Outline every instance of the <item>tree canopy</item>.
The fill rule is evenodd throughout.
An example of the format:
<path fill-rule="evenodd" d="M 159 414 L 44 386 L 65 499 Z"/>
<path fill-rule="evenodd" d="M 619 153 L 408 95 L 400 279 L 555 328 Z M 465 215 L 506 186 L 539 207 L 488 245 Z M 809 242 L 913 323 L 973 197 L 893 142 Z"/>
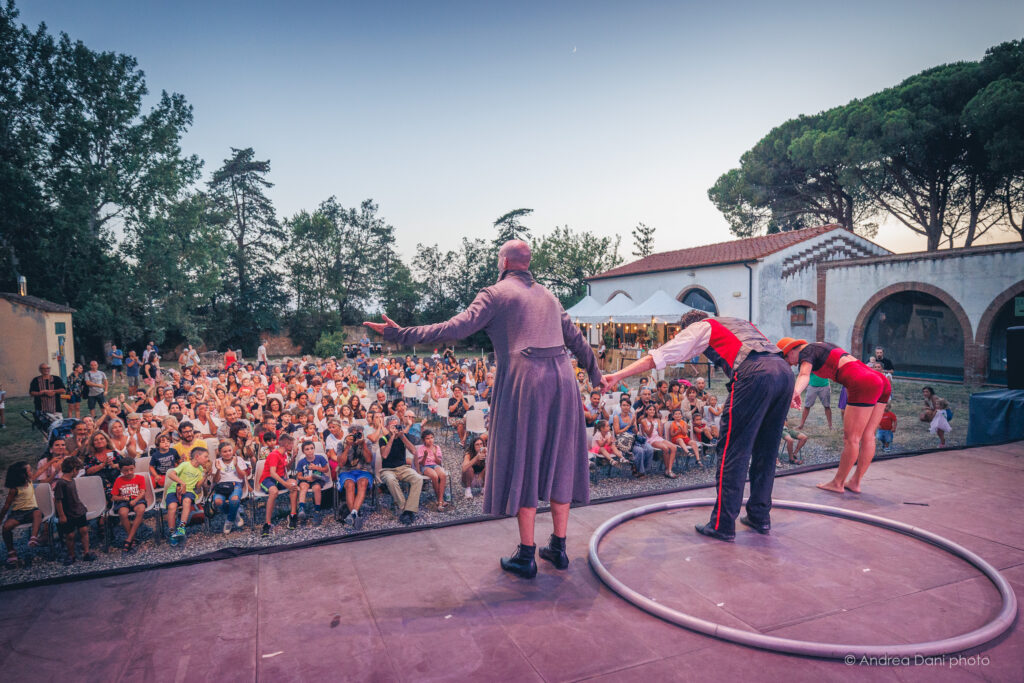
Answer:
<path fill-rule="evenodd" d="M 969 246 L 990 230 L 1007 230 L 1024 239 L 1020 220 L 1024 163 L 1024 41 L 1011 41 L 989 49 L 982 60 L 937 66 L 910 77 L 898 85 L 812 116 L 800 116 L 776 127 L 741 157 L 740 166 L 721 175 L 707 194 L 728 221 L 734 234 L 742 237 L 832 222 L 870 237 L 882 218 L 892 218 L 926 239 L 927 249 L 959 245 Z"/>

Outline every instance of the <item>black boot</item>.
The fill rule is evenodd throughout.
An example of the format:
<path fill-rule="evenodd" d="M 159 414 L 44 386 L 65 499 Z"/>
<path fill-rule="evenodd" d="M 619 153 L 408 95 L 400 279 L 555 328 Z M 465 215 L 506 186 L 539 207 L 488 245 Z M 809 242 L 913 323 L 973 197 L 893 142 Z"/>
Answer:
<path fill-rule="evenodd" d="M 535 560 L 536 545 L 524 545 L 520 544 L 515 554 L 510 557 L 500 559 L 501 569 L 517 575 L 523 578 L 533 579 L 537 573 L 537 566 Z"/>
<path fill-rule="evenodd" d="M 539 554 L 541 558 L 550 562 L 559 570 L 564 570 L 568 568 L 570 563 L 566 553 L 566 538 L 557 536 L 552 533 L 548 546 L 541 548 Z"/>

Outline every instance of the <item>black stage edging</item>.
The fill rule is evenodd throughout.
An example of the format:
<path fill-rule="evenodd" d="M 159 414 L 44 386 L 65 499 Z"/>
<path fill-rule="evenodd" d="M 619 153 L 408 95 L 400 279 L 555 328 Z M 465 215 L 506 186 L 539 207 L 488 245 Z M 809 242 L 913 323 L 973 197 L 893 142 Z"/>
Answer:
<path fill-rule="evenodd" d="M 12 590 L 104 578 L 134 573 L 216 561 L 251 555 L 266 555 L 321 546 L 340 544 L 382 537 L 501 519 L 502 517 L 487 515 L 480 515 L 424 525 L 390 528 L 315 539 L 291 544 L 257 547 L 228 547 L 200 555 L 167 562 L 137 565 L 113 569 L 47 578 L 0 586 L 0 593 Z M 605 497 L 592 500 L 588 505 L 595 505 L 697 490 L 710 487 L 715 484 L 708 483 Z M 935 448 L 876 455 L 873 462 L 892 460 L 949 451 L 967 450 L 1017 443 L 1022 440 L 1011 440 L 989 444 L 979 444 L 954 448 Z M 836 462 L 805 465 L 793 468 L 777 473 L 776 478 L 835 468 Z M 538 513 L 548 512 L 550 507 L 538 507 Z M 581 507 L 577 503 L 571 507 Z"/>

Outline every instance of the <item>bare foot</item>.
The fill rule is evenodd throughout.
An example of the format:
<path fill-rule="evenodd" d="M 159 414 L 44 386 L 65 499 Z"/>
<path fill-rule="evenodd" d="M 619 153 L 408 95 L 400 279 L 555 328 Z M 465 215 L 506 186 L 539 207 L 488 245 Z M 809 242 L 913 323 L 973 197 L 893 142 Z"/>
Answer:
<path fill-rule="evenodd" d="M 831 492 L 838 493 L 842 494 L 844 491 L 844 487 L 835 483 L 834 481 L 830 481 L 816 485 L 819 489 L 826 490 Z"/>
<path fill-rule="evenodd" d="M 844 486 L 846 490 L 850 491 L 857 494 L 862 493 L 858 482 L 857 484 L 848 481 Z"/>

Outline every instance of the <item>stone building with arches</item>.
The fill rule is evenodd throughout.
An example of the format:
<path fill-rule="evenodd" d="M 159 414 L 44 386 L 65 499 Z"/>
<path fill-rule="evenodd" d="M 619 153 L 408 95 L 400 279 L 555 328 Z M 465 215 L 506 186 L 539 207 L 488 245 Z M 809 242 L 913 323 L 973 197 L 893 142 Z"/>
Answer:
<path fill-rule="evenodd" d="M 896 365 L 897 375 L 1005 385 L 1006 327 L 1024 324 L 1024 242 L 930 252 L 896 254 L 835 224 L 811 228 L 655 254 L 588 278 L 589 294 L 602 305 L 620 292 L 639 304 L 659 289 L 691 307 L 751 320 L 771 339 L 789 336 L 835 342 L 864 359 L 880 345 Z"/>

